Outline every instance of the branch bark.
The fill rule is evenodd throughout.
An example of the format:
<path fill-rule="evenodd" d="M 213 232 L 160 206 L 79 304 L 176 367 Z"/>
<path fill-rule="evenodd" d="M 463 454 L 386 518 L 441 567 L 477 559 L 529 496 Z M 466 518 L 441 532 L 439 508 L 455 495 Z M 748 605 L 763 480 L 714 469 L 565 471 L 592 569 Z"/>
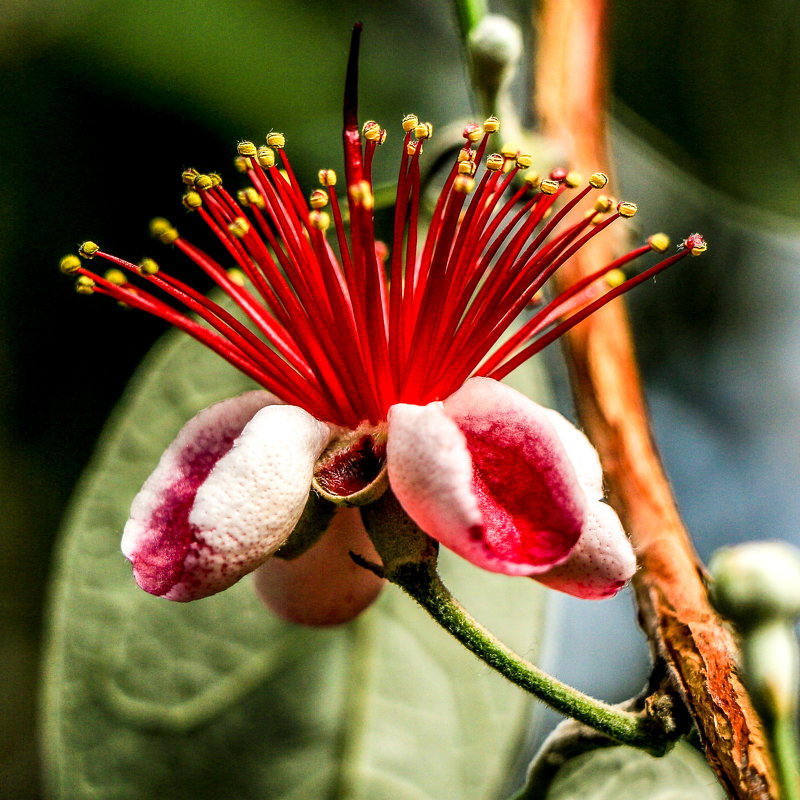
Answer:
<path fill-rule="evenodd" d="M 576 401 L 583 425 L 602 457 L 612 502 L 631 535 L 641 567 L 634 580 L 640 620 L 657 658 L 663 660 L 677 692 L 683 699 L 699 731 L 708 760 L 729 795 L 737 800 L 778 800 L 779 789 L 763 729 L 737 673 L 737 648 L 728 630 L 709 603 L 701 565 L 679 515 L 651 435 L 624 304 L 619 299 L 574 328 L 566 344 Z M 608 165 L 605 124 L 604 25 L 607 9 L 605 0 L 542 0 L 537 18 L 539 35 L 535 67 L 535 106 L 543 133 L 568 148 L 574 168 L 592 172 Z M 584 247 L 559 278 L 567 284 L 613 258 L 618 251 L 612 237 L 596 237 L 591 251 Z"/>

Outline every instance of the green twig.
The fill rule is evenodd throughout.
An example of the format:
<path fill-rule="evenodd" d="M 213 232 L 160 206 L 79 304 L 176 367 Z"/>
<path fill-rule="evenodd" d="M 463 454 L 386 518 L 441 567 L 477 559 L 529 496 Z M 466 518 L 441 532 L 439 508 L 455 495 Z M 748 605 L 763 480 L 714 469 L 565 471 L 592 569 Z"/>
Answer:
<path fill-rule="evenodd" d="M 396 568 L 387 578 L 402 588 L 430 614 L 434 620 L 488 665 L 559 712 L 579 721 L 623 744 L 643 749 L 654 755 L 663 755 L 669 747 L 669 738 L 659 723 L 649 716 L 620 710 L 588 696 L 557 680 L 524 659 L 498 640 L 466 611 L 447 589 L 431 565 L 423 563 L 409 563 Z"/>
<path fill-rule="evenodd" d="M 783 800 L 800 800 L 800 766 L 798 762 L 800 751 L 796 729 L 796 718 L 792 715 L 786 714 L 778 717 L 768 725 L 779 781 L 781 785 Z"/>

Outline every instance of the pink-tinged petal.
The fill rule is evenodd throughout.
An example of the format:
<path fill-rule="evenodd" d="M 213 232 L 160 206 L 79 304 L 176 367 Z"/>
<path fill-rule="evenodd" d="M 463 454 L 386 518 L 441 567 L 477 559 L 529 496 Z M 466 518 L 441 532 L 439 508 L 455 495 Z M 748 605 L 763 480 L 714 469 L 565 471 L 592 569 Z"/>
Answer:
<path fill-rule="evenodd" d="M 586 522 L 578 543 L 566 560 L 545 573 L 535 576 L 537 580 L 551 588 L 585 599 L 605 599 L 617 593 L 634 574 L 636 567 L 635 554 L 614 510 L 605 503 L 597 502 L 591 504 Z"/>
<path fill-rule="evenodd" d="M 535 575 L 565 559 L 577 541 L 585 516 L 586 498 L 546 410 L 512 389 L 488 378 L 474 378 L 442 403 L 432 403 L 423 407 L 399 404 L 390 409 L 387 462 L 391 486 L 406 511 L 419 526 L 443 544 L 482 568 L 513 575 Z"/>
<path fill-rule="evenodd" d="M 211 595 L 229 586 L 256 567 L 285 541 L 300 515 L 308 495 L 314 463 L 331 436 L 328 427 L 299 408 L 277 404 L 267 392 L 255 392 L 206 408 L 183 428 L 133 502 L 121 549 L 133 564 L 136 581 L 146 591 L 172 600 L 185 601 Z"/>
<path fill-rule="evenodd" d="M 576 427 L 557 411 L 550 409 L 546 409 L 547 414 L 568 454 L 580 484 L 590 499 L 598 499 L 604 497 L 603 486 L 603 473 L 599 456 L 587 437 Z"/>
<path fill-rule="evenodd" d="M 445 413 L 454 420 L 465 437 L 473 462 L 473 490 L 478 498 L 484 521 L 484 538 L 494 551 L 509 560 L 532 565 L 540 571 L 564 560 L 577 541 L 585 518 L 586 499 L 566 450 L 551 421 L 548 410 L 508 386 L 487 378 L 473 378 L 443 402 Z"/>
<path fill-rule="evenodd" d="M 359 510 L 355 508 L 341 508 L 337 513 L 321 540 L 300 557 L 289 561 L 275 557 L 270 558 L 255 571 L 254 578 L 256 591 L 266 605 L 281 617 L 289 621 L 310 626 L 330 626 L 350 621 L 373 602 L 384 584 L 383 580 L 370 571 L 355 564 L 349 555 L 351 551 L 379 565 L 380 560 L 362 524 Z"/>

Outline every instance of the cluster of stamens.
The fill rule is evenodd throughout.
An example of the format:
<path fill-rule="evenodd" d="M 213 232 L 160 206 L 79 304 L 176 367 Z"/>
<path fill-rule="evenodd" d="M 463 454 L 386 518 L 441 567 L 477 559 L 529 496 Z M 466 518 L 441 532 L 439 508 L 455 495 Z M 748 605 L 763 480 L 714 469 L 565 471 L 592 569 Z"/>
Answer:
<path fill-rule="evenodd" d="M 337 197 L 337 174 L 329 169 L 319 171 L 320 186 L 306 199 L 289 164 L 283 134 L 270 133 L 264 146 L 240 142 L 235 166 L 249 178 L 250 185 L 231 196 L 218 175 L 185 170 L 183 206 L 200 215 L 226 251 L 230 269 L 185 238 L 164 218 L 151 221 L 152 236 L 179 250 L 212 279 L 240 310 L 234 313 L 163 270 L 149 257 L 137 265 L 102 251 L 95 243 L 85 242 L 78 251 L 84 259 L 101 258 L 115 265 L 101 276 L 72 254 L 61 259 L 61 270 L 76 275 L 78 292 L 103 294 L 162 318 L 201 341 L 284 401 L 303 407 L 318 418 L 347 427 L 384 420 L 389 407 L 396 402 L 425 403 L 448 396 L 474 374 L 500 379 L 600 306 L 686 256 L 700 254 L 707 247 L 699 233 L 686 238 L 675 253 L 636 275 L 625 268 L 649 250 L 665 254 L 670 241 L 661 233 L 545 302 L 541 291 L 552 274 L 590 240 L 618 220 L 635 215 L 637 206 L 597 193 L 607 185 L 606 175 L 595 172 L 586 183 L 575 174 L 558 168 L 542 179 L 530 171 L 532 158 L 507 147 L 486 156 L 490 136 L 500 128 L 495 117 L 464 129 L 465 140 L 440 192 L 426 235 L 420 238 L 421 193 L 420 156 L 433 128 L 410 114 L 405 120 L 392 235 L 388 246 L 376 240 L 373 225 L 372 161 L 376 148 L 386 140 L 386 131 L 371 120 L 359 132 L 353 120 L 344 127 L 346 214 Z M 508 331 L 524 312 L 526 320 L 509 336 Z"/>

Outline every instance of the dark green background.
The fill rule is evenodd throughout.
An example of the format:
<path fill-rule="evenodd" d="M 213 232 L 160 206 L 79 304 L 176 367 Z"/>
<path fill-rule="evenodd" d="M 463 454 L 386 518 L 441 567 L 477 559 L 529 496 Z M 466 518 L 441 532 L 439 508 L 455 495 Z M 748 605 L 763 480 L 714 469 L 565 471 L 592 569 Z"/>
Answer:
<path fill-rule="evenodd" d="M 135 2 L 131 0 L 6 0 L 0 4 L 0 174 L 4 183 L 0 197 L 0 507 L 2 695 L 5 725 L 0 733 L 0 792 L 11 799 L 39 797 L 33 713 L 42 606 L 50 549 L 64 505 L 104 421 L 133 368 L 164 326 L 97 298 L 79 298 L 55 268 L 59 257 L 87 237 L 130 259 L 163 253 L 146 237 L 146 222 L 157 213 L 185 225 L 179 200 L 181 169 L 189 165 L 233 175 L 229 165 L 236 141 L 283 129 L 301 181 L 309 186 L 318 167 L 339 165 L 340 93 L 349 29 L 355 19 L 365 20 L 361 118 L 378 118 L 396 139 L 400 117 L 411 110 L 441 126 L 469 110 L 455 23 L 447 3 L 317 3 L 228 0 Z M 636 326 L 661 443 L 685 510 L 705 556 L 716 543 L 754 537 L 796 537 L 798 510 L 800 377 L 798 373 L 797 244 L 799 17 L 792 2 L 665 2 L 617 1 L 612 29 L 618 169 L 630 196 L 644 206 L 643 229 L 663 228 L 677 237 L 699 227 L 711 239 L 711 253 L 642 289 L 636 301 Z M 524 25 L 530 8 L 522 2 L 504 6 Z M 395 168 L 389 145 L 385 176 Z"/>

